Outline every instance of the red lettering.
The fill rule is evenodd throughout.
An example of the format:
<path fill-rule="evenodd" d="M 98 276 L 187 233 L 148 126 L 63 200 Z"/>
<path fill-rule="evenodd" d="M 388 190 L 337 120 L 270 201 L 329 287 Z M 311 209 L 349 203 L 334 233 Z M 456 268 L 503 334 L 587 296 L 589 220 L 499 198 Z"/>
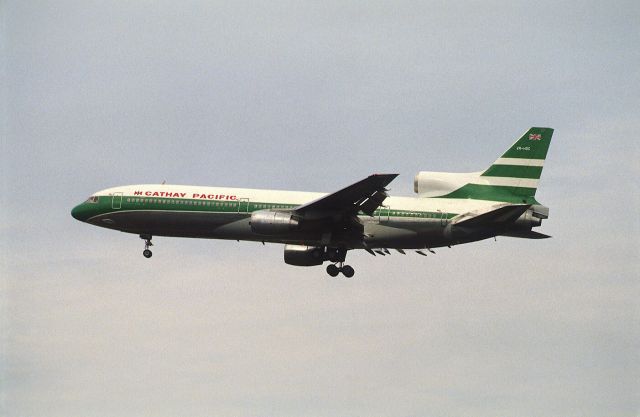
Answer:
<path fill-rule="evenodd" d="M 232 200 L 237 200 L 237 196 L 233 195 L 234 196 L 229 196 L 229 198 L 227 199 Z"/>
<path fill-rule="evenodd" d="M 142 195 L 142 191 L 136 191 L 135 190 L 134 195 Z"/>
<path fill-rule="evenodd" d="M 200 194 L 198 194 L 194 193 L 192 197 L 193 198 L 198 198 Z"/>
<path fill-rule="evenodd" d="M 180 193 L 180 196 L 184 198 L 186 195 L 186 193 Z"/>

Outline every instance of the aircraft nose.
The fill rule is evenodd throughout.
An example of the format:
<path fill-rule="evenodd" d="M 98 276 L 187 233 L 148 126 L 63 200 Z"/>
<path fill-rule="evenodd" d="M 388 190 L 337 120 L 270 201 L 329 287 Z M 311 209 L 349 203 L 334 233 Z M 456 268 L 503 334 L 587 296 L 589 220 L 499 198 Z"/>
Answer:
<path fill-rule="evenodd" d="M 77 220 L 82 221 L 84 220 L 84 217 L 82 215 L 82 204 L 75 206 L 71 211 L 71 216 Z"/>

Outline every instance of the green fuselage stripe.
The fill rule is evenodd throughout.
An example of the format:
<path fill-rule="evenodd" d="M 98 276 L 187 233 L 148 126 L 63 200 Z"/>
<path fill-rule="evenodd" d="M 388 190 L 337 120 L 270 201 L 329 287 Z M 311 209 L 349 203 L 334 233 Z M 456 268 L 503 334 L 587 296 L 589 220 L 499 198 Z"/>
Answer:
<path fill-rule="evenodd" d="M 87 218 L 112 212 L 123 211 L 165 211 L 188 212 L 235 213 L 247 214 L 260 210 L 291 210 L 299 205 L 285 204 L 269 202 L 256 202 L 244 200 L 207 200 L 172 198 L 164 198 L 129 196 L 123 196 L 120 200 L 120 196 L 100 196 L 97 203 L 83 203 L 83 209 Z M 400 210 L 389 208 L 380 208 L 373 213 L 374 217 L 428 218 L 435 219 L 451 219 L 458 213 L 444 213 L 440 211 L 422 211 Z M 366 216 L 362 212 L 358 215 Z"/>

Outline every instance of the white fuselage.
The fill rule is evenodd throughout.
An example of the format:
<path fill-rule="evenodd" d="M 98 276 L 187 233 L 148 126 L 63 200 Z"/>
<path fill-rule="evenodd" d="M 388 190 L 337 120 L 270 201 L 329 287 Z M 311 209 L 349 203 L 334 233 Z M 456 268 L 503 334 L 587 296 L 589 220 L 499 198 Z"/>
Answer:
<path fill-rule="evenodd" d="M 299 244 L 328 244 L 322 241 L 327 236 L 291 233 L 287 235 L 270 236 L 255 233 L 250 226 L 251 213 L 260 210 L 288 210 L 322 197 L 325 193 L 175 185 L 150 185 L 117 186 L 94 194 L 101 199 L 95 214 L 86 219 L 89 223 L 126 232 L 159 236 L 192 237 L 262 241 Z M 446 235 L 446 227 L 455 216 L 470 212 L 486 210 L 497 203 L 492 201 L 465 199 L 413 197 L 388 197 L 372 216 L 359 215 L 360 222 L 364 225 L 366 247 L 415 248 L 435 247 L 451 244 Z"/>

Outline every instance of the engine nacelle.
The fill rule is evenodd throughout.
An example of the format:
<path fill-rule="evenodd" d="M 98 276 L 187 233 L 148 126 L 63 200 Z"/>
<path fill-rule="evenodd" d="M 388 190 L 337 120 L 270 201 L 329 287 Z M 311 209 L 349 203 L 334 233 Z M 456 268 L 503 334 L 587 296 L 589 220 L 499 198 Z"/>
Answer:
<path fill-rule="evenodd" d="M 284 261 L 288 264 L 298 266 L 312 266 L 321 265 L 324 261 L 324 252 L 322 248 L 302 245 L 296 245 L 286 244 L 284 250 Z"/>
<path fill-rule="evenodd" d="M 421 171 L 414 177 L 414 191 L 422 197 L 435 197 L 445 195 L 477 179 L 482 172 L 465 173 L 431 172 Z"/>
<path fill-rule="evenodd" d="M 276 235 L 285 234 L 299 227 L 300 219 L 290 212 L 269 210 L 260 210 L 252 213 L 250 221 L 250 225 L 253 232 L 264 235 Z"/>
<path fill-rule="evenodd" d="M 543 219 L 547 219 L 549 214 L 549 208 L 545 206 L 539 205 L 532 205 L 530 209 L 529 209 L 518 218 L 514 223 L 515 229 L 525 229 L 527 230 L 541 225 Z"/>

